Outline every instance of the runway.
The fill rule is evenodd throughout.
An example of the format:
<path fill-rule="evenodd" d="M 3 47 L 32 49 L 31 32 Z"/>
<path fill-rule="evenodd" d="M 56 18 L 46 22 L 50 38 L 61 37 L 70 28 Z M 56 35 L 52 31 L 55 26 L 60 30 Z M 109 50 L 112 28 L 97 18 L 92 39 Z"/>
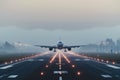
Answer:
<path fill-rule="evenodd" d="M 55 52 L 45 52 L 40 54 L 33 57 L 33 56 L 27 59 L 22 60 L 14 63 L 2 65 L 0 65 L 0 80 L 120 80 L 120 66 L 114 64 L 109 64 L 102 62 L 97 61 L 89 58 L 85 56 L 80 55 L 73 52 L 66 52 L 59 51 Z"/>

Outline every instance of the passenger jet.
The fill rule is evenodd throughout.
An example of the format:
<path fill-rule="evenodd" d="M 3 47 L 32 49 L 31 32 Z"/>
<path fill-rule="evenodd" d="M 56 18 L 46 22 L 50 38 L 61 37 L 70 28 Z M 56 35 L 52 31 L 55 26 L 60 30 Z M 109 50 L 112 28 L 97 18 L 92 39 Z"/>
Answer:
<path fill-rule="evenodd" d="M 55 53 L 56 52 L 56 48 L 57 49 L 61 50 L 64 49 L 66 53 L 67 50 L 70 51 L 72 47 L 73 48 L 79 48 L 81 46 L 64 46 L 64 44 L 60 41 L 59 41 L 56 46 L 46 46 L 42 45 L 44 46 L 36 45 L 34 45 L 42 48 L 48 48 L 51 52 L 53 49 Z"/>

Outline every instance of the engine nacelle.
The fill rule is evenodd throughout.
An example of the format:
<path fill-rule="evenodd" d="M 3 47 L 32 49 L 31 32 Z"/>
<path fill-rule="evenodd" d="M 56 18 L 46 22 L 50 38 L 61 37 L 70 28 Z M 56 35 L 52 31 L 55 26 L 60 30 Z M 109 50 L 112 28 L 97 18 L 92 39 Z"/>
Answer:
<path fill-rule="evenodd" d="M 69 52 L 70 50 L 71 52 L 71 48 L 67 48 Z"/>
<path fill-rule="evenodd" d="M 54 50 L 52 49 L 54 48 L 49 48 L 50 51 Z"/>

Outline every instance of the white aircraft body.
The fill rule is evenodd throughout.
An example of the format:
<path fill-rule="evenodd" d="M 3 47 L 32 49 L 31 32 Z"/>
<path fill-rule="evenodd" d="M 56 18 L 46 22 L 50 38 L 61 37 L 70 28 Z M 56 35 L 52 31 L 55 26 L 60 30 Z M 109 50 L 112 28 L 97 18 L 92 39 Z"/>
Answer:
<path fill-rule="evenodd" d="M 43 46 L 38 45 L 34 45 L 42 48 L 49 48 L 50 51 L 54 50 L 55 53 L 57 48 L 58 49 L 60 49 L 58 50 L 64 49 L 66 53 L 67 49 L 69 51 L 73 48 L 77 48 L 81 47 L 76 45 L 74 46 L 64 46 L 64 44 L 60 41 L 59 41 L 56 46 L 49 46 L 41 45 Z"/>

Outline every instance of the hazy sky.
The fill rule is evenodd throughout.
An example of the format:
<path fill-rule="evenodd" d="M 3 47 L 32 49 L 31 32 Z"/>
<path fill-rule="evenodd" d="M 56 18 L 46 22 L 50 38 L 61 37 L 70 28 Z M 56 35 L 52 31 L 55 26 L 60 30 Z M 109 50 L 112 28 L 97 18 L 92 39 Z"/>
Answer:
<path fill-rule="evenodd" d="M 13 41 L 11 42 L 18 41 L 25 42 L 35 44 L 39 43 L 40 44 L 52 44 L 59 40 L 59 36 L 61 36 L 63 41 L 68 44 L 79 44 L 96 43 L 106 38 L 112 38 L 115 40 L 119 38 L 120 38 L 120 11 L 120 1 L 118 0 L 0 0 L 0 42 L 7 41 Z"/>

